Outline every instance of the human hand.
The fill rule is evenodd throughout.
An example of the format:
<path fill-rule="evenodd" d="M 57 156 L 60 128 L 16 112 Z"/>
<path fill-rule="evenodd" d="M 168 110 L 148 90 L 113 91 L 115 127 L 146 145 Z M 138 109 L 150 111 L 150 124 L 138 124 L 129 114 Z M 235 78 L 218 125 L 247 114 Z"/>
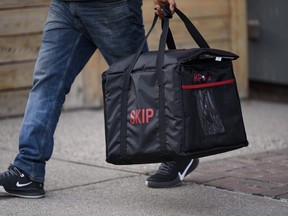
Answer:
<path fill-rule="evenodd" d="M 171 12 L 172 15 L 174 12 L 174 8 L 176 7 L 176 3 L 175 0 L 153 0 L 155 5 L 155 13 L 161 20 L 164 16 L 164 14 L 162 9 L 164 5 L 169 4 L 169 8 Z"/>

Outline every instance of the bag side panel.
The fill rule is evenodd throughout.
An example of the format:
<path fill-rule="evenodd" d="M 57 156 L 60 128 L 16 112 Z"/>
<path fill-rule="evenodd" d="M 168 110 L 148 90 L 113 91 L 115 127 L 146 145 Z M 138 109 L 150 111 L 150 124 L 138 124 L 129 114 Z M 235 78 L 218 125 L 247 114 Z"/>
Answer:
<path fill-rule="evenodd" d="M 123 73 L 119 73 L 113 74 L 106 73 L 106 78 L 104 90 L 103 94 L 104 98 L 105 125 L 106 141 L 106 158 L 107 162 L 113 163 L 119 157 L 120 153 L 120 132 L 121 122 L 120 118 L 121 112 L 121 95 L 123 83 Z"/>

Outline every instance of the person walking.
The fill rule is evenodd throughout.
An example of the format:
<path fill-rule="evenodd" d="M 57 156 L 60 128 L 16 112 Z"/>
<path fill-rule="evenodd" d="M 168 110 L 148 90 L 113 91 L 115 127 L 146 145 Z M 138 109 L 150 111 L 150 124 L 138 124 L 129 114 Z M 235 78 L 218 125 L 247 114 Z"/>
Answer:
<path fill-rule="evenodd" d="M 45 166 L 52 154 L 54 142 L 53 136 L 60 116 L 65 97 L 69 93 L 72 83 L 93 54 L 98 48 L 109 65 L 123 57 L 135 53 L 141 43 L 145 38 L 141 6 L 143 0 L 52 0 L 44 28 L 41 46 L 35 66 L 33 78 L 33 86 L 30 92 L 19 136 L 19 152 L 16 156 L 14 163 L 9 166 L 7 171 L 0 173 L 0 191 L 14 196 L 28 198 L 39 198 L 44 197 Z M 184 177 L 197 167 L 198 159 L 172 162 L 162 164 L 156 173 L 147 179 L 146 183 L 147 187 L 172 187 L 180 184 Z M 164 4 L 168 4 L 172 13 L 176 4 L 174 0 L 154 0 L 155 6 L 155 12 L 159 17 L 163 17 L 162 8 Z M 142 51 L 148 51 L 147 43 Z"/>

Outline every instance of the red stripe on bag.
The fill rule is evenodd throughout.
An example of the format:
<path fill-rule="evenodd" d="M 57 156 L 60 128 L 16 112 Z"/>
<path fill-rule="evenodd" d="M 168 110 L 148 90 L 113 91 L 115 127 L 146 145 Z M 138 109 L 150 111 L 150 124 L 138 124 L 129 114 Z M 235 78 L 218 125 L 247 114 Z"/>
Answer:
<path fill-rule="evenodd" d="M 196 89 L 201 88 L 212 87 L 217 86 L 224 85 L 232 83 L 236 82 L 235 81 L 235 79 L 231 79 L 223 81 L 222 81 L 210 83 L 201 84 L 191 85 L 182 85 L 182 89 L 184 90 L 191 89 Z"/>

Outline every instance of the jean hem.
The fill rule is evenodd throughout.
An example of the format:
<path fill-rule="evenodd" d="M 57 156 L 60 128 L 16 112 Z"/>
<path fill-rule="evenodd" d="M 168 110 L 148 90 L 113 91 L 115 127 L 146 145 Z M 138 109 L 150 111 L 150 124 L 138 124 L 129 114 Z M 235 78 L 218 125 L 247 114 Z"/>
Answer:
<path fill-rule="evenodd" d="M 35 172 L 32 171 L 36 169 L 33 169 L 33 167 L 36 167 L 32 165 L 30 168 L 22 164 L 22 162 L 17 160 L 18 159 L 15 159 L 14 164 L 15 168 L 16 167 L 25 173 L 31 181 L 32 181 L 40 183 L 44 183 L 45 180 L 44 175 L 44 173 L 42 177 L 40 173 L 36 171 L 37 172 L 33 171 Z M 39 166 L 37 169 L 38 169 L 41 167 Z"/>

